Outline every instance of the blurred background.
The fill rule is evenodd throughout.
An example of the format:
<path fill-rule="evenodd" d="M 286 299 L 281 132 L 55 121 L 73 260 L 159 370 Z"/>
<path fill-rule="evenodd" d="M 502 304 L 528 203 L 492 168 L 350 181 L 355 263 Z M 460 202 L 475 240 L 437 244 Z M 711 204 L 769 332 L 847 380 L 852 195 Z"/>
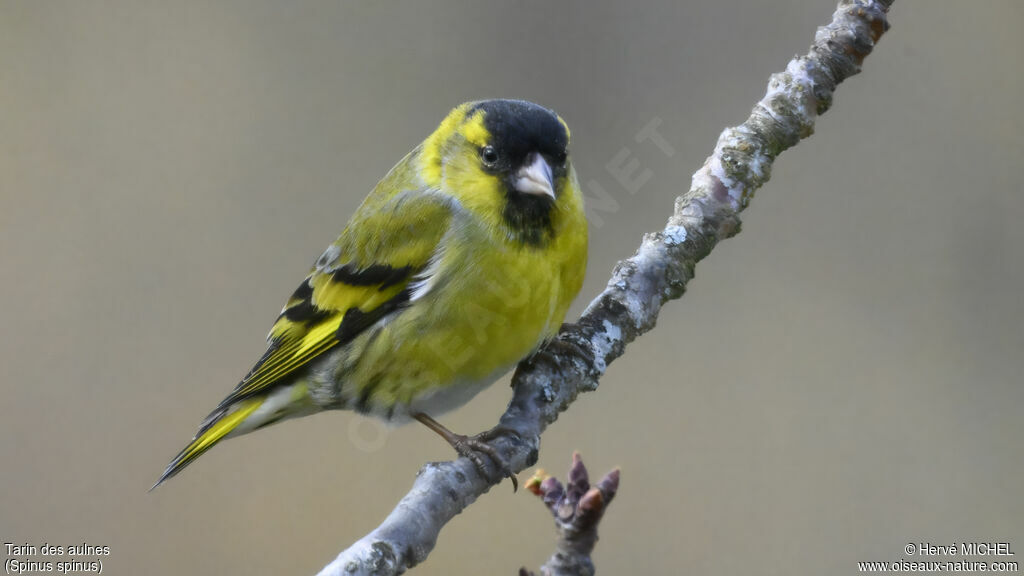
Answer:
<path fill-rule="evenodd" d="M 264 337 L 284 300 L 377 180 L 461 101 L 497 96 L 532 99 L 557 110 L 573 128 L 573 154 L 587 197 L 609 196 L 593 206 L 589 274 L 573 316 L 601 289 L 616 261 L 632 253 L 643 232 L 659 228 L 724 127 L 742 122 L 774 73 L 807 47 L 834 10 L 833 1 L 591 2 L 367 2 L 1 2 L 0 7 L 0 295 L 5 311 L 0 359 L 0 542 L 106 545 L 105 574 L 313 574 L 386 516 L 426 460 L 450 459 L 450 447 L 419 425 L 389 431 L 346 413 L 321 414 L 227 441 L 153 494 L 146 491 L 205 415 L 237 382 L 264 350 Z M 657 327 L 611 366 L 598 392 L 582 396 L 544 436 L 539 465 L 562 476 L 576 448 L 596 475 L 621 465 L 622 489 L 604 522 L 594 560 L 602 574 L 854 574 L 857 561 L 905 559 L 906 542 L 1004 541 L 1024 553 L 1024 197 L 1021 193 L 1023 2 L 900 1 L 891 12 L 892 27 L 859 75 L 842 85 L 812 139 L 783 154 L 744 217 L 744 230 L 701 263 L 684 299 L 665 307 Z M 552 551 L 551 517 L 534 497 L 505 483 L 450 523 L 419 574 L 507 574 L 543 563 Z M 510 396 L 507 378 L 443 422 L 469 433 L 493 426 Z M 606 168 L 624 150 L 651 176 L 632 194 Z M 676 150 L 671 158 L 635 135 L 651 121 Z"/>

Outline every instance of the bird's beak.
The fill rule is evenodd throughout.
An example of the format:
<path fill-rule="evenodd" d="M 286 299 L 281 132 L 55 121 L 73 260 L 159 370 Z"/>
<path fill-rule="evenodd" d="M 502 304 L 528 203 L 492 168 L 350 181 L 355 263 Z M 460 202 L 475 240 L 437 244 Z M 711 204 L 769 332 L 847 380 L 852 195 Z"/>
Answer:
<path fill-rule="evenodd" d="M 539 153 L 532 152 L 525 163 L 513 176 L 513 186 L 516 191 L 529 194 L 546 195 L 555 200 L 552 169 Z"/>

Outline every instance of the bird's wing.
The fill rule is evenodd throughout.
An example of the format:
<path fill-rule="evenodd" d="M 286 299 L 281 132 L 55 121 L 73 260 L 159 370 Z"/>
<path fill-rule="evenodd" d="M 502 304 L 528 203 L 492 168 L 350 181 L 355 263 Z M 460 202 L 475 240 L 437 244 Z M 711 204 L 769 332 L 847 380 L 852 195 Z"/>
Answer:
<path fill-rule="evenodd" d="M 215 421 L 227 408 L 241 400 L 267 391 L 319 356 L 336 346 L 347 343 L 383 317 L 407 304 L 415 284 L 423 281 L 423 275 L 451 222 L 452 206 L 449 197 L 430 190 L 417 190 L 394 194 L 389 197 L 372 196 L 361 206 L 339 238 L 322 255 L 311 272 L 289 299 L 268 336 L 268 349 L 259 361 L 207 420 Z"/>

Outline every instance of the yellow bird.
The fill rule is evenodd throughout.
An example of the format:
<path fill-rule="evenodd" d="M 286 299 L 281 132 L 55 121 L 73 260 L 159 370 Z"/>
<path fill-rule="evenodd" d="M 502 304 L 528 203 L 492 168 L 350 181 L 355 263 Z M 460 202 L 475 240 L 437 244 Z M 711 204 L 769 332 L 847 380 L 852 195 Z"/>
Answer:
<path fill-rule="evenodd" d="M 441 435 L 460 453 L 482 468 L 481 451 L 504 465 L 482 437 L 468 437 L 450 432 L 433 418 L 463 404 L 556 334 L 583 281 L 587 252 L 587 231 L 581 192 L 568 153 L 570 132 L 564 121 L 551 110 L 523 100 L 491 100 L 465 103 L 453 109 L 433 133 L 389 171 L 359 207 L 338 239 L 319 257 L 311 271 L 288 300 L 270 332 L 267 351 L 231 393 L 205 418 L 193 440 L 171 462 L 153 488 L 176 474 L 224 438 L 243 434 L 282 420 L 330 409 L 348 409 L 399 424 L 416 419 Z"/>

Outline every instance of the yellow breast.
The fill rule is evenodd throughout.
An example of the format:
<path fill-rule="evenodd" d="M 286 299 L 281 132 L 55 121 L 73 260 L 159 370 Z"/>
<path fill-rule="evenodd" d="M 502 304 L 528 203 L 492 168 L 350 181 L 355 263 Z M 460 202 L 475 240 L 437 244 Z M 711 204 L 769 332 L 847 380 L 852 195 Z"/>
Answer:
<path fill-rule="evenodd" d="M 353 361 L 341 377 L 355 408 L 386 414 L 389 418 L 404 419 L 410 407 L 430 397 L 430 409 L 436 413 L 456 407 L 517 363 L 558 330 L 582 282 L 586 256 L 586 234 L 561 234 L 548 247 L 536 248 L 504 243 L 496 244 L 481 231 L 463 230 L 465 236 L 444 249 L 444 262 L 421 294 L 414 294 L 414 302 L 384 326 L 353 345 Z"/>

